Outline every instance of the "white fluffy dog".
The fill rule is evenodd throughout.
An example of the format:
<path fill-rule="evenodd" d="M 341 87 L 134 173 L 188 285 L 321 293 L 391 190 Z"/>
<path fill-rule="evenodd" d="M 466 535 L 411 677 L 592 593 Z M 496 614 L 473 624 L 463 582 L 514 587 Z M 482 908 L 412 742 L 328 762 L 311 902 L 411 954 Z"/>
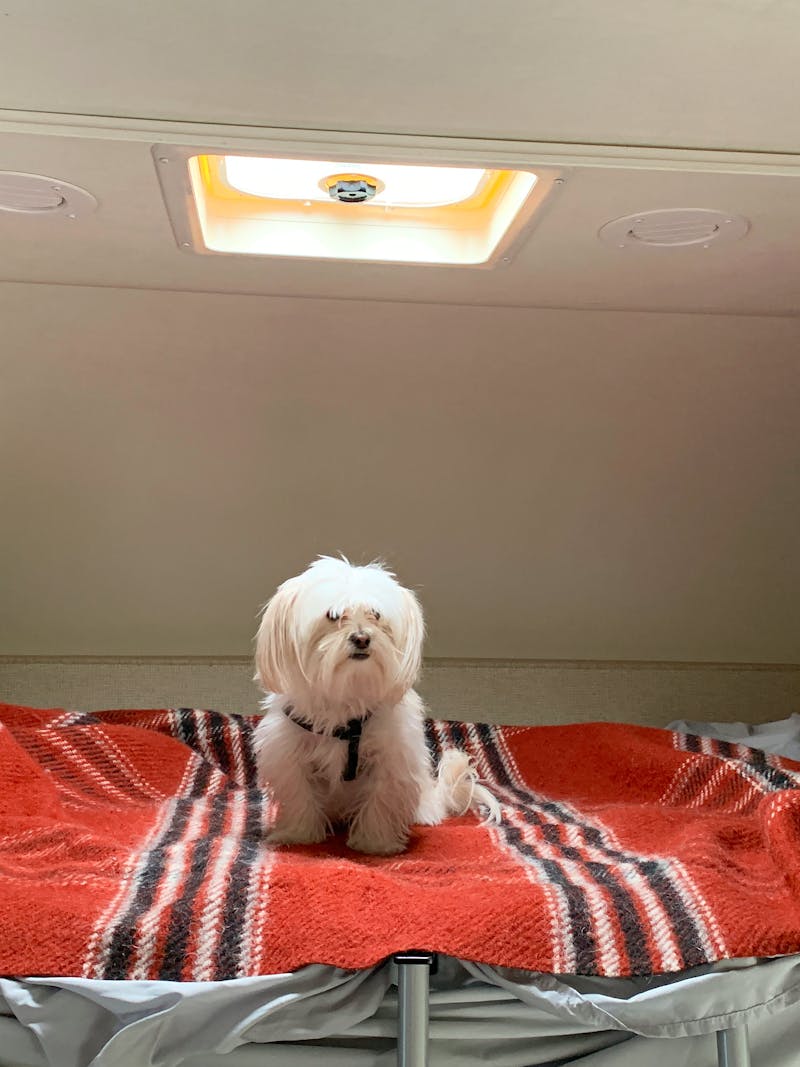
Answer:
<path fill-rule="evenodd" d="M 338 824 L 348 826 L 348 847 L 369 854 L 394 854 L 406 848 L 412 823 L 436 825 L 449 815 L 483 807 L 492 819 L 499 813 L 496 800 L 479 782 L 466 754 L 453 749 L 445 750 L 435 777 L 425 741 L 423 704 L 413 687 L 420 669 L 424 624 L 417 598 L 380 565 L 354 566 L 343 559 L 321 557 L 302 574 L 283 583 L 265 607 L 256 639 L 256 679 L 268 695 L 263 703 L 266 713 L 256 732 L 259 781 L 273 792 L 279 811 L 269 840 L 276 844 L 321 842 Z"/>

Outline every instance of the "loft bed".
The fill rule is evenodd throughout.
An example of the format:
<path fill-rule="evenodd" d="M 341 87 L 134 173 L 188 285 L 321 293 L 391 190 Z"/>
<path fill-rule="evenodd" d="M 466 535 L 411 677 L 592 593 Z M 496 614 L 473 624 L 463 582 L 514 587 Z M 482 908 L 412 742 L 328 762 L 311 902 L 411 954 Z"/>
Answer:
<path fill-rule="evenodd" d="M 242 1067 L 319 1062 L 362 1065 L 580 1064 L 615 1067 L 641 1063 L 781 1067 L 795 1063 L 800 991 L 800 762 L 800 716 L 761 728 L 678 723 L 670 731 L 603 722 L 559 727 L 504 727 L 431 721 L 427 737 L 434 760 L 446 744 L 467 749 L 504 808 L 499 827 L 483 827 L 471 815 L 419 830 L 406 854 L 388 859 L 350 854 L 341 841 L 274 851 L 263 844 L 272 802 L 255 784 L 251 718 L 188 709 L 86 713 L 0 706 L 0 757 L 4 782 L 0 886 L 0 1050 L 10 1067 L 122 1067 L 141 1060 L 157 1067 Z"/>

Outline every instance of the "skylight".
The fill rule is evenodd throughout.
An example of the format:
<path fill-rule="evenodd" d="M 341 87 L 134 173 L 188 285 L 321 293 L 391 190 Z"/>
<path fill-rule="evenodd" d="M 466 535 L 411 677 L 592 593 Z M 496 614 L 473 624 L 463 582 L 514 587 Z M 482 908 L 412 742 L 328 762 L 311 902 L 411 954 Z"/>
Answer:
<path fill-rule="evenodd" d="M 447 165 L 330 158 L 314 159 L 212 152 L 198 148 L 156 145 L 154 153 L 167 206 L 180 247 L 204 254 L 215 254 L 423 265 L 492 266 L 506 253 L 536 209 L 553 178 L 542 185 L 536 173 L 526 167 L 511 169 L 482 165 Z"/>

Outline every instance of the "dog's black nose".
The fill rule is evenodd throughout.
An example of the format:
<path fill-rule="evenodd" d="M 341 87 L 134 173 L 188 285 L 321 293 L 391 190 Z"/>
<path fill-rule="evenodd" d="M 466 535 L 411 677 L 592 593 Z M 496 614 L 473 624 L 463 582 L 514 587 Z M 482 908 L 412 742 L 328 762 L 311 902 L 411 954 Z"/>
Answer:
<path fill-rule="evenodd" d="M 349 635 L 349 640 L 355 647 L 357 649 L 362 651 L 368 649 L 371 641 L 370 636 L 362 631 L 357 631 Z"/>

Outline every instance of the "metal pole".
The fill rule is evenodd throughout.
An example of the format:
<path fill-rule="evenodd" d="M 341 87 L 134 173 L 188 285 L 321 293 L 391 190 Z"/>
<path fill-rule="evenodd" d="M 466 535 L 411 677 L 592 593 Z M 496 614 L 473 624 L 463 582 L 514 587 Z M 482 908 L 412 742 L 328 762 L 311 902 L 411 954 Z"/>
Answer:
<path fill-rule="evenodd" d="M 398 1067 L 428 1067 L 429 976 L 435 960 L 434 954 L 424 952 L 410 951 L 394 955 L 398 976 L 398 1008 L 397 1061 Z"/>
<path fill-rule="evenodd" d="M 751 1061 L 749 1047 L 747 1027 L 744 1023 L 737 1027 L 716 1032 L 717 1044 L 718 1067 L 751 1067 Z"/>

